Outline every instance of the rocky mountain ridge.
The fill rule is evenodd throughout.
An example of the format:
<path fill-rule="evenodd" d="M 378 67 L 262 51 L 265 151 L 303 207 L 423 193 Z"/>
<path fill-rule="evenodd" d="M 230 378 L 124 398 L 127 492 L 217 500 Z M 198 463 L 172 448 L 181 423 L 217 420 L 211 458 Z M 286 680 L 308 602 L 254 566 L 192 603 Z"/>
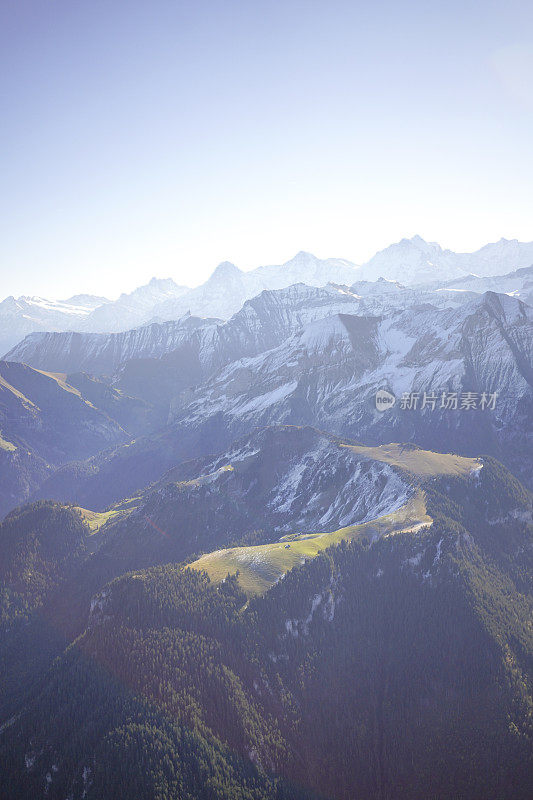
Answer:
<path fill-rule="evenodd" d="M 360 315 L 359 301 L 345 294 L 341 309 L 327 304 L 328 316 L 314 316 L 321 303 L 305 305 L 298 329 L 293 333 L 284 328 L 282 342 L 249 356 L 235 348 L 236 336 L 229 345 L 234 358 L 218 367 L 212 360 L 206 377 L 172 394 L 168 423 L 155 434 L 92 459 L 74 470 L 66 465 L 42 485 L 39 495 L 101 508 L 153 480 L 184 459 L 226 448 L 230 441 L 260 426 L 276 424 L 311 425 L 336 434 L 378 444 L 385 440 L 412 442 L 431 449 L 450 449 L 465 455 L 496 454 L 528 481 L 531 446 L 532 372 L 533 310 L 517 299 L 489 292 L 455 308 L 439 308 L 423 302 L 406 309 L 392 308 L 380 315 Z M 263 334 L 258 314 L 253 302 L 246 310 L 248 345 L 256 347 Z M 386 411 L 376 409 L 376 393 L 384 388 L 396 398 Z M 165 374 L 173 369 L 171 361 L 160 361 Z M 173 368 L 183 377 L 183 362 L 176 361 Z M 319 292 L 313 299 L 320 302 L 325 296 Z"/>
<path fill-rule="evenodd" d="M 113 301 L 86 295 L 76 295 L 67 301 L 58 302 L 32 297 L 7 298 L 0 303 L 0 351 L 4 353 L 29 333 L 37 331 L 120 332 L 151 322 L 160 322 L 179 319 L 187 313 L 198 316 L 228 319 L 242 307 L 243 303 L 265 290 L 282 289 L 299 282 L 318 287 L 331 283 L 351 285 L 356 281 L 374 281 L 382 278 L 408 285 L 445 284 L 451 280 L 467 279 L 469 275 L 494 277 L 533 265 L 533 244 L 503 239 L 496 243 L 486 245 L 474 253 L 454 253 L 417 236 L 389 246 L 360 267 L 344 259 L 333 258 L 323 259 L 302 251 L 284 264 L 267 266 L 245 271 L 228 262 L 221 263 L 205 283 L 193 289 L 178 285 L 171 279 L 153 279 L 147 284 Z M 495 282 L 484 288 L 504 292 L 507 284 Z"/>

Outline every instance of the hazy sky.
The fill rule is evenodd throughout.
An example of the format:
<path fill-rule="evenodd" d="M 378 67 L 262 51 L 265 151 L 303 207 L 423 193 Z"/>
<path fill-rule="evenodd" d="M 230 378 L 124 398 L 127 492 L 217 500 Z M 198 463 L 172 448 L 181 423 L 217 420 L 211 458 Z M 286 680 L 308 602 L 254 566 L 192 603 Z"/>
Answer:
<path fill-rule="evenodd" d="M 285 261 L 302 248 L 322 257 L 341 256 L 360 262 L 393 241 L 416 233 L 456 250 L 471 250 L 501 237 L 533 240 L 533 6 L 529 1 L 345 2 L 154 0 L 0 0 L 1 195 L 0 200 L 0 296 L 23 293 L 65 297 L 77 290 L 116 295 L 157 275 L 193 285 L 206 279 L 218 262 L 227 259 L 244 268 Z"/>

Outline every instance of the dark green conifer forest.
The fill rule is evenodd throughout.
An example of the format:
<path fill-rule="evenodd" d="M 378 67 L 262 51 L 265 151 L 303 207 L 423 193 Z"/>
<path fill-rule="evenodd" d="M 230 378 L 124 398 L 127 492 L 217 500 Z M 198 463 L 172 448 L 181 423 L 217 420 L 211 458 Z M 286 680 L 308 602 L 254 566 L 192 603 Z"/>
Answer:
<path fill-rule="evenodd" d="M 387 799 L 482 797 L 487 800 L 526 800 L 533 791 L 531 672 L 533 668 L 531 566 L 533 552 L 531 526 L 512 510 L 529 508 L 530 494 L 496 461 L 486 458 L 479 482 L 446 476 L 425 482 L 426 504 L 434 523 L 410 534 L 392 534 L 372 543 L 365 538 L 342 542 L 294 569 L 263 596 L 247 598 L 234 574 L 218 585 L 183 562 L 130 570 L 107 581 L 93 597 L 88 618 L 84 601 L 77 632 L 51 585 L 63 573 L 66 593 L 87 547 L 87 531 L 76 510 L 44 503 L 13 514 L 2 524 L 3 579 L 19 565 L 31 564 L 34 577 L 3 598 L 3 625 L 13 639 L 4 649 L 6 679 L 23 663 L 30 678 L 15 719 L 0 737 L 3 798 L 51 797 L 194 799 L 382 798 Z M 34 619 L 47 620 L 45 632 L 56 626 L 55 648 L 49 642 L 47 658 L 23 652 L 24 632 Z M 36 519 L 31 537 L 17 532 L 20 519 L 31 513 Z M 77 635 L 65 647 L 63 638 L 69 630 Z"/>

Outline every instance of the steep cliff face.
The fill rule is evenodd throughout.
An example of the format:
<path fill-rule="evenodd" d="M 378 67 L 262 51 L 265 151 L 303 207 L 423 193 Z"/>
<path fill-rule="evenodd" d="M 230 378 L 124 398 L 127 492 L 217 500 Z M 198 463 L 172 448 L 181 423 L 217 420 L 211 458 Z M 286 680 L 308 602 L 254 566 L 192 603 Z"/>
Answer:
<path fill-rule="evenodd" d="M 55 371 L 72 372 L 87 372 L 98 375 L 111 375 L 126 361 L 139 358 L 156 358 L 179 349 L 183 343 L 193 339 L 199 329 L 210 329 L 217 321 L 202 320 L 188 316 L 183 319 L 173 323 L 149 325 L 120 333 L 104 334 L 86 334 L 77 332 L 63 333 L 36 333 L 29 336 L 10 352 L 9 359 L 29 364 L 39 369 L 47 367 Z"/>

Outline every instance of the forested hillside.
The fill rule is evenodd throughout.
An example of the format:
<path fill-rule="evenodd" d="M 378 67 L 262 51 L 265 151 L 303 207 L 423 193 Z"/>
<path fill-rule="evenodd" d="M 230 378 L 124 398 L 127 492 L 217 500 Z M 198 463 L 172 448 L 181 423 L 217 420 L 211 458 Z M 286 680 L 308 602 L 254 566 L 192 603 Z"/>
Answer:
<path fill-rule="evenodd" d="M 247 601 L 236 576 L 214 585 L 205 574 L 174 564 L 131 571 L 94 593 L 84 632 L 40 679 L 0 738 L 5 765 L 3 795 L 7 798 L 63 797 L 230 798 L 310 798 L 315 790 L 326 799 L 500 797 L 526 799 L 533 789 L 531 680 L 533 660 L 531 563 L 533 556 L 530 495 L 502 466 L 487 457 L 476 474 L 411 476 L 424 493 L 431 523 L 414 532 L 391 532 L 370 543 L 365 537 L 342 541 L 295 568 L 265 594 Z"/>
<path fill-rule="evenodd" d="M 0 298 L 0 800 L 533 800 L 533 411 L 532 60 L 533 2 L 244 2 L 0 0 L 1 173 Z"/>

